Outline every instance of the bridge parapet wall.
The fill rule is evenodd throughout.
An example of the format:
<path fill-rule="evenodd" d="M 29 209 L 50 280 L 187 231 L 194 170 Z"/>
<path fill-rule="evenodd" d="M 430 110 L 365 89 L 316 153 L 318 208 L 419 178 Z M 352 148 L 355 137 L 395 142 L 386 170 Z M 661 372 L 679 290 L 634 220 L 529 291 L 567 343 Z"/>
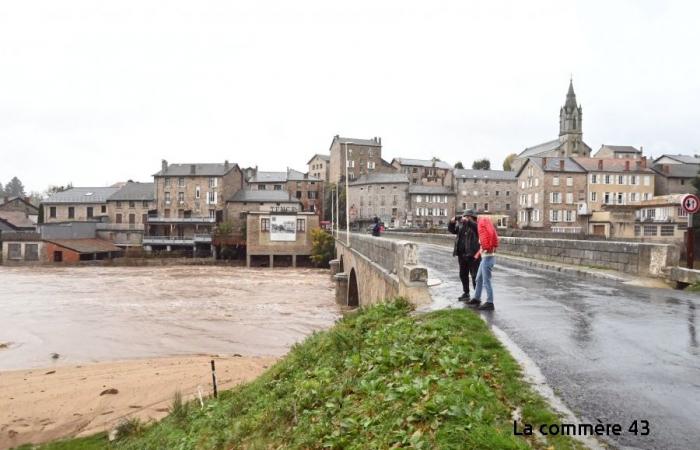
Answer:
<path fill-rule="evenodd" d="M 558 262 L 568 264 L 609 269 L 640 276 L 665 277 L 668 267 L 676 266 L 679 258 L 678 247 L 673 244 L 643 243 L 585 240 L 513 237 L 499 237 L 499 251 L 504 254 Z M 388 237 L 445 246 L 452 246 L 455 240 L 453 235 L 393 232 L 387 233 Z"/>
<path fill-rule="evenodd" d="M 339 270 L 337 277 L 341 274 L 347 277 L 347 304 L 353 307 L 353 272 L 358 298 L 356 302 L 360 305 L 367 305 L 390 298 L 401 296 L 417 305 L 429 302 L 430 298 L 427 286 L 427 269 L 419 265 L 417 259 L 417 243 L 381 238 L 365 235 L 351 233 L 348 247 L 345 233 L 340 233 L 336 242 L 337 260 L 331 263 Z M 342 283 L 336 283 L 336 289 L 343 289 Z M 343 293 L 337 293 L 336 299 L 343 298 Z"/>

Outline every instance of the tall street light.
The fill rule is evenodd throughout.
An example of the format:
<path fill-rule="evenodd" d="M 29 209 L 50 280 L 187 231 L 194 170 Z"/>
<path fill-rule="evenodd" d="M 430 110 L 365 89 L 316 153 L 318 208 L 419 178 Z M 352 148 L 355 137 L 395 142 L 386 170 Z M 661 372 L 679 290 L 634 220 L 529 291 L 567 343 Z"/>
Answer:
<path fill-rule="evenodd" d="M 346 244 L 349 248 L 350 244 L 349 216 L 349 192 L 348 188 L 349 180 L 348 174 L 349 170 L 349 159 L 348 157 L 349 153 L 348 148 L 348 144 L 346 141 L 345 146 L 345 156 L 346 160 L 345 177 L 346 210 Z"/>

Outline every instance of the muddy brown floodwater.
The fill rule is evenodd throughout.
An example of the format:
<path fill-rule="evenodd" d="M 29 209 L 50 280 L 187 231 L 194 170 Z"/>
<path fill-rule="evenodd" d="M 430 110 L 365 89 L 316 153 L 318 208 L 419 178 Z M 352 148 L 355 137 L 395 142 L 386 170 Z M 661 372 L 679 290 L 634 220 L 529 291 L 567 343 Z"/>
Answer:
<path fill-rule="evenodd" d="M 254 269 L 214 266 L 33 268 L 10 268 L 0 266 L 0 342 L 7 346 L 0 349 L 0 370 L 6 370 L 90 362 L 179 355 L 208 354 L 241 354 L 247 356 L 281 356 L 294 344 L 316 330 L 327 328 L 339 317 L 340 312 L 333 299 L 333 288 L 327 271 L 308 269 Z"/>
<path fill-rule="evenodd" d="M 68 268 L 11 268 L 0 266 L 0 450 L 31 442 L 37 443 L 72 435 L 86 435 L 113 428 L 124 419 L 134 417 L 144 420 L 157 420 L 166 415 L 174 394 L 178 390 L 187 400 L 211 394 L 210 360 L 216 359 L 219 388 L 225 389 L 257 377 L 294 344 L 313 332 L 331 326 L 340 315 L 327 271 L 307 269 L 255 269 L 201 266 L 105 268 L 90 267 Z"/>

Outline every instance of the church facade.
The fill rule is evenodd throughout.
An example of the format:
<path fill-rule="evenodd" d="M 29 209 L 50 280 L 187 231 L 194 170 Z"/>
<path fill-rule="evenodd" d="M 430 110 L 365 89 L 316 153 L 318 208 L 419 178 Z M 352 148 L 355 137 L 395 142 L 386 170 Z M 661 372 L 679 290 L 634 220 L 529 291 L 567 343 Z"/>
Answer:
<path fill-rule="evenodd" d="M 512 162 L 512 170 L 518 172 L 528 159 L 532 157 L 590 157 L 591 153 L 591 148 L 583 141 L 582 120 L 582 108 L 577 102 L 572 80 L 570 82 L 565 103 L 560 110 L 560 117 L 559 126 L 560 130 L 558 138 L 524 149 Z"/>

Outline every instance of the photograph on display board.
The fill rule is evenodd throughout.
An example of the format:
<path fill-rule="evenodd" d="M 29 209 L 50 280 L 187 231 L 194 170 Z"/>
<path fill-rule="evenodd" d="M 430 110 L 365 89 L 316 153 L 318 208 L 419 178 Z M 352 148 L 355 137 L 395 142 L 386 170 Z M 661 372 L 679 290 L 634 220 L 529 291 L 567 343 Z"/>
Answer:
<path fill-rule="evenodd" d="M 296 237 L 296 216 L 271 216 L 270 221 L 270 239 L 273 241 L 294 241 Z"/>

